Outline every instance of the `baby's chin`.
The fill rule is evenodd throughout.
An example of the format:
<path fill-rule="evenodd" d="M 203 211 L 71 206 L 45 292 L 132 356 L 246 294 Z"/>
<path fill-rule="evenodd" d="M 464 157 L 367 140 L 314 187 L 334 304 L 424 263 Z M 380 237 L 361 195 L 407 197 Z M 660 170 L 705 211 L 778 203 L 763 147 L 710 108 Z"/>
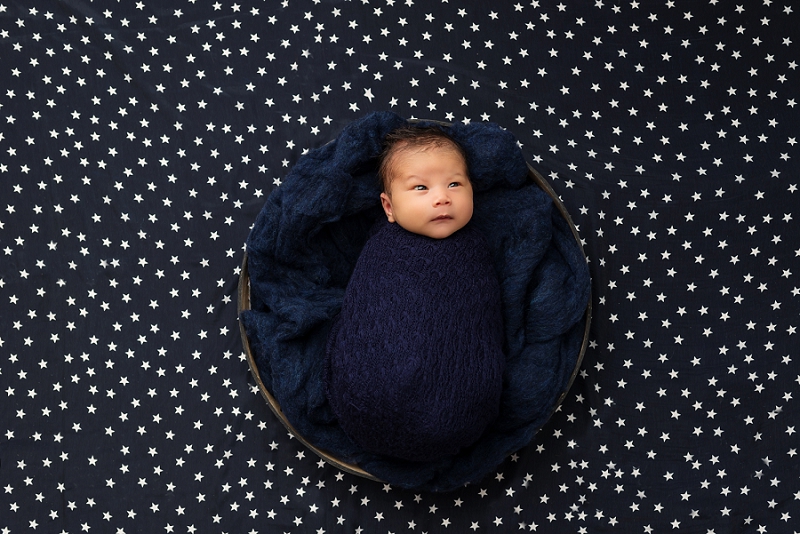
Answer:
<path fill-rule="evenodd" d="M 411 228 L 399 223 L 401 227 L 412 233 L 425 236 L 434 239 L 444 239 L 452 235 L 464 227 L 467 223 L 461 223 L 451 220 L 449 221 L 426 225 L 424 228 Z"/>

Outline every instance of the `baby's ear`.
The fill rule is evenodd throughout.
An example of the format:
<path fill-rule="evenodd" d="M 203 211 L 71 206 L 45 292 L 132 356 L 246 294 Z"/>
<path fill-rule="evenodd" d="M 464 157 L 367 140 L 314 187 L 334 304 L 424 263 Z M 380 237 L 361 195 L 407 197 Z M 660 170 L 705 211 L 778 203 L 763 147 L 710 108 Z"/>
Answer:
<path fill-rule="evenodd" d="M 381 193 L 380 197 L 381 199 L 382 206 L 389 222 L 392 223 L 396 222 L 393 215 L 391 200 L 387 193 Z"/>

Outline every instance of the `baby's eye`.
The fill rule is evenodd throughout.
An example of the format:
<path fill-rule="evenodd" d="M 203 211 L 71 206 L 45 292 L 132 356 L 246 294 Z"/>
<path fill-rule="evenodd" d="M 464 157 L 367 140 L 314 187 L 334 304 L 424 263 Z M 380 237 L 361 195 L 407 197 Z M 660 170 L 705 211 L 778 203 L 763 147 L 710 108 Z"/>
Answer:
<path fill-rule="evenodd" d="M 453 182 L 448 185 L 449 189 L 450 188 L 461 186 L 461 183 L 459 182 Z"/>
<path fill-rule="evenodd" d="M 427 189 L 427 187 L 423 185 L 415 185 L 413 189 L 417 191 L 422 191 Z"/>

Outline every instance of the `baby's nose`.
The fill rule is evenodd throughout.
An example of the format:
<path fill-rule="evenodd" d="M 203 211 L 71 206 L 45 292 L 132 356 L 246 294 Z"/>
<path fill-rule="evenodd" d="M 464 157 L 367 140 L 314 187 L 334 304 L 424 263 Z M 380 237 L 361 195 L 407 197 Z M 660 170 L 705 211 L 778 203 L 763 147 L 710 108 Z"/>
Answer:
<path fill-rule="evenodd" d="M 434 204 L 435 206 L 446 205 L 450 204 L 451 201 L 447 192 L 440 192 L 435 198 Z"/>

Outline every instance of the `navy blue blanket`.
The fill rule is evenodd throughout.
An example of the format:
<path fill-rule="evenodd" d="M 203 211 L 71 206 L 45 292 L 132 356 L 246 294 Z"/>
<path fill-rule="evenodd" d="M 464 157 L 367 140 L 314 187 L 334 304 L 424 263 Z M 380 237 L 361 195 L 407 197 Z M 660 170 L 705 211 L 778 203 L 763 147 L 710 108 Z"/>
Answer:
<path fill-rule="evenodd" d="M 271 194 L 253 226 L 247 242 L 252 309 L 241 316 L 264 383 L 278 401 L 287 418 L 309 442 L 343 460 L 353 462 L 383 480 L 402 487 L 442 491 L 481 479 L 510 453 L 526 445 L 549 416 L 568 383 L 578 356 L 583 333 L 582 317 L 588 304 L 590 285 L 587 263 L 568 225 L 547 194 L 529 179 L 527 166 L 512 134 L 492 124 L 454 124 L 448 131 L 466 150 L 475 197 L 472 223 L 487 237 L 493 262 L 500 281 L 506 353 L 506 368 L 499 416 L 478 442 L 446 458 L 430 462 L 410 462 L 368 453 L 351 441 L 342 430 L 326 398 L 323 376 L 326 339 L 334 318 L 339 313 L 347 283 L 374 222 L 384 215 L 379 203 L 380 188 L 375 173 L 375 157 L 380 153 L 382 137 L 406 121 L 394 114 L 380 111 L 349 124 L 334 141 L 302 157 L 278 189 Z"/>
<path fill-rule="evenodd" d="M 485 238 L 470 224 L 443 240 L 407 232 L 402 226 L 382 219 L 363 249 L 346 290 L 342 310 L 329 333 L 327 351 L 327 396 L 339 423 L 347 435 L 367 451 L 417 462 L 431 462 L 451 455 L 478 440 L 485 429 L 497 416 L 503 385 L 504 364 L 502 314 L 499 285 Z"/>

